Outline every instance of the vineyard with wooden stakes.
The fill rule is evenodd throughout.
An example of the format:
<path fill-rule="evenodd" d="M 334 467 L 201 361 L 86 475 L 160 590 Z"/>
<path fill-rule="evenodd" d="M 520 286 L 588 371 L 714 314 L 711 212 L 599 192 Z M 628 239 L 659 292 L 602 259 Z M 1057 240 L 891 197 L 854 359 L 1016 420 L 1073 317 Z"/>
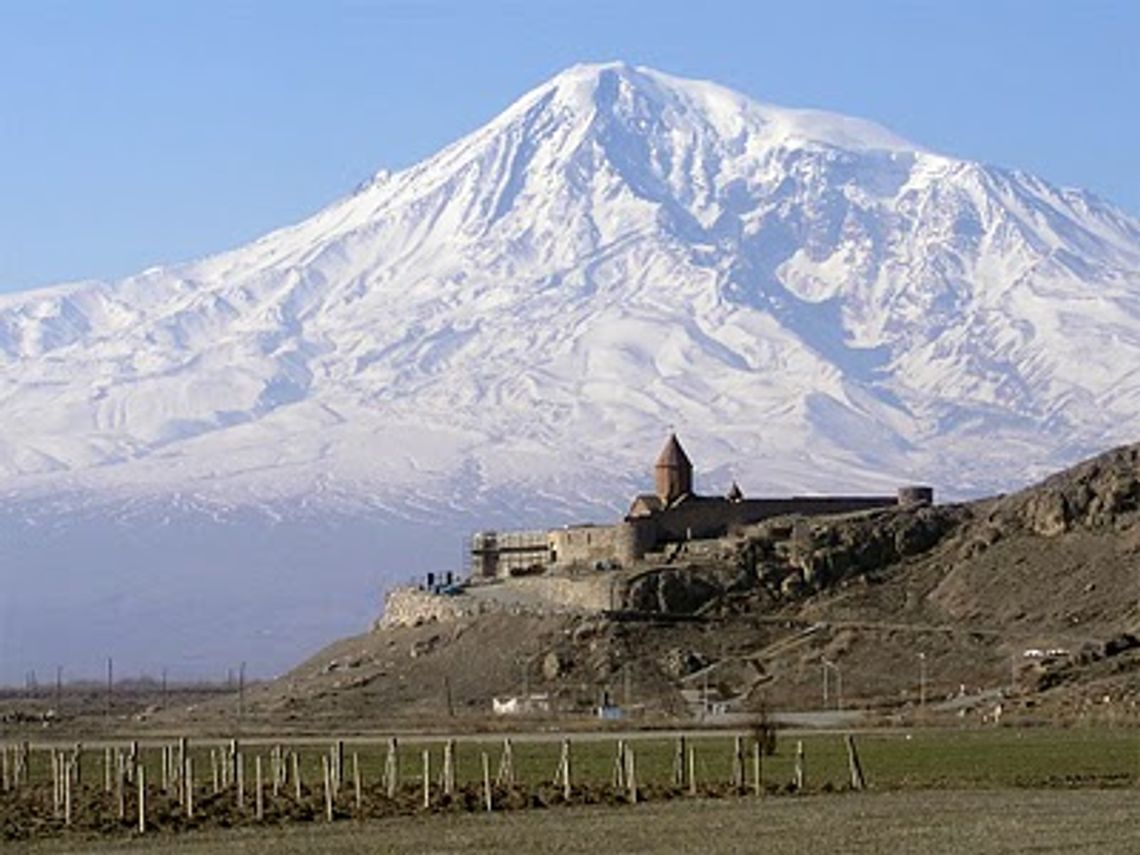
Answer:
<path fill-rule="evenodd" d="M 979 785 L 1048 786 L 1136 786 L 1140 774 L 1123 741 L 1130 732 L 950 734 L 937 739 L 878 735 L 822 734 L 776 740 L 775 731 L 759 730 L 745 734 L 606 737 L 596 734 L 564 738 L 538 736 L 492 740 L 485 738 L 336 739 L 328 743 L 189 739 L 92 745 L 14 743 L 0 746 L 0 817 L 4 840 L 23 840 L 72 833 L 125 835 L 262 824 L 356 820 L 416 813 L 521 810 L 567 805 L 616 805 L 675 799 L 734 798 L 861 790 L 869 786 L 860 745 L 870 745 L 870 777 L 881 767 L 880 789 Z M 982 756 L 1001 767 L 1003 778 L 970 778 Z"/>

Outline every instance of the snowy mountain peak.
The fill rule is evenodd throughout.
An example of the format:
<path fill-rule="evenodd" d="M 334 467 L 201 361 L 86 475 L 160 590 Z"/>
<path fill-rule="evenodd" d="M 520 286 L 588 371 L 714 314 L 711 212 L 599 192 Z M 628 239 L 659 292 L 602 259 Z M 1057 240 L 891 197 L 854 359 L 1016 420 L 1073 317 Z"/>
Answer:
<path fill-rule="evenodd" d="M 499 118 L 508 121 L 533 109 L 536 105 L 547 103 L 553 112 L 593 118 L 622 119 L 642 131 L 650 129 L 712 133 L 728 142 L 748 135 L 754 143 L 761 140 L 768 146 L 813 144 L 846 149 L 915 152 L 923 149 L 870 122 L 824 111 L 789 109 L 759 102 L 717 84 L 675 77 L 644 66 L 632 66 L 623 62 L 575 65 L 523 96 Z"/>
<path fill-rule="evenodd" d="M 950 497 L 1008 488 L 1140 433 L 1140 222 L 1087 193 L 1057 188 L 1034 176 L 933 154 L 861 119 L 768 106 L 724 88 L 622 64 L 575 66 L 531 91 L 486 125 L 409 169 L 381 172 L 310 218 L 229 252 L 110 283 L 84 282 L 0 299 L 0 567 L 20 568 L 18 585 L 7 587 L 0 642 L 13 651 L 40 651 L 45 669 L 65 660 L 55 627 L 84 626 L 84 648 L 116 656 L 184 657 L 193 648 L 211 668 L 235 653 L 281 665 L 302 648 L 365 624 L 373 611 L 371 586 L 427 569 L 455 569 L 466 531 L 612 517 L 650 482 L 651 459 L 667 425 L 685 436 L 700 492 L 723 494 L 735 480 L 748 495 L 889 490 L 901 483 L 926 482 Z"/>
<path fill-rule="evenodd" d="M 6 298 L 0 305 L 1 395 L 10 418 L 0 429 L 0 470 L 11 490 L 62 483 L 162 488 L 193 483 L 208 491 L 290 493 L 324 479 L 349 496 L 381 487 L 399 505 L 410 482 L 450 503 L 459 477 L 468 499 L 527 489 L 602 501 L 613 495 L 612 472 L 633 480 L 640 471 L 645 438 L 669 423 L 682 425 L 714 472 L 729 466 L 762 489 L 858 487 L 918 476 L 966 492 L 1006 485 L 1029 447 L 1043 469 L 1134 432 L 1140 383 L 1127 366 L 1136 364 L 1140 229 L 1135 220 L 1080 191 L 1060 190 L 1036 177 L 930 154 L 871 123 L 832 114 L 772 107 L 719 86 L 618 63 L 575 66 L 530 91 L 485 126 L 408 170 L 383 172 L 310 219 L 218 256 L 108 284 L 87 283 Z M 585 473 L 559 461 L 559 451 L 589 436 L 598 465 Z M 378 457 L 367 449 L 395 438 L 398 454 Z"/>

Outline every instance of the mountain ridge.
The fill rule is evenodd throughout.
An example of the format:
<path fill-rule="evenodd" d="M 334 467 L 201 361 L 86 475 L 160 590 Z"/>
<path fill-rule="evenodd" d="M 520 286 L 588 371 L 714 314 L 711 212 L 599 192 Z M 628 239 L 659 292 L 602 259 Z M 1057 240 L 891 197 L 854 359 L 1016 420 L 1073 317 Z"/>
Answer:
<path fill-rule="evenodd" d="M 610 517 L 644 480 L 647 461 L 671 424 L 695 456 L 700 490 L 720 493 L 735 478 L 748 493 L 872 491 L 914 481 L 931 483 L 946 497 L 1005 490 L 1140 434 L 1140 307 L 1140 223 L 1088 193 L 922 149 L 862 120 L 768 106 L 718 86 L 618 64 L 575 67 L 535 88 L 486 125 L 406 170 L 379 173 L 314 216 L 223 253 L 109 283 L 87 281 L 0 299 L 0 497 L 9 543 L 27 543 L 29 507 L 125 527 L 121 510 L 149 501 L 155 517 L 197 531 L 198 519 L 259 508 L 271 528 L 305 502 L 331 518 L 375 519 L 377 527 L 408 525 L 399 554 L 343 553 L 343 603 L 369 585 L 453 556 L 469 528 Z M 61 535 L 38 552 L 7 547 L 2 562 L 46 569 L 15 601 L 46 599 L 87 551 L 81 538 Z M 301 598 L 318 584 L 297 564 L 280 583 Z M 261 557 L 236 548 L 226 562 L 258 576 Z M 91 572 L 114 574 L 102 556 Z"/>

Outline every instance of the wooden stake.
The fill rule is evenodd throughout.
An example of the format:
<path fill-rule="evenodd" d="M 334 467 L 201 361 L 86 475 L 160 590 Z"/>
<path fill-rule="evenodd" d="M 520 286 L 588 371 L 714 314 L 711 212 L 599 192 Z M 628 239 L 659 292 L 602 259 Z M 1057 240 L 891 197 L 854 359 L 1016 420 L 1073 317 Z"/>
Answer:
<path fill-rule="evenodd" d="M 335 746 L 336 754 L 336 766 L 335 773 L 337 791 L 344 783 L 345 768 L 344 770 L 345 748 L 344 740 L 338 739 Z"/>
<path fill-rule="evenodd" d="M 210 751 L 210 756 L 212 783 L 212 793 L 217 794 L 220 788 L 219 773 L 219 759 L 217 755 L 217 750 L 212 748 Z"/>
<path fill-rule="evenodd" d="M 443 791 L 445 795 L 450 796 L 453 794 L 454 781 L 454 740 L 448 739 L 444 745 L 443 759 L 442 780 Z"/>
<path fill-rule="evenodd" d="M 756 739 L 753 744 L 753 770 L 754 790 L 755 796 L 761 796 L 763 791 L 762 788 L 762 747 L 759 739 Z"/>
<path fill-rule="evenodd" d="M 626 747 L 626 754 L 627 764 L 626 777 L 629 800 L 631 804 L 636 804 L 638 799 L 635 759 L 634 751 L 632 747 Z"/>
<path fill-rule="evenodd" d="M 72 761 L 65 761 L 63 786 L 64 794 L 64 821 L 66 826 L 71 826 L 72 810 Z"/>
<path fill-rule="evenodd" d="M 333 820 L 333 781 L 330 768 L 330 756 L 325 753 L 322 757 L 322 772 L 326 814 L 326 820 L 331 823 Z"/>
<path fill-rule="evenodd" d="M 865 789 L 866 785 L 864 776 L 853 734 L 846 734 L 845 741 L 849 763 L 850 779 L 852 789 L 859 791 Z"/>
<path fill-rule="evenodd" d="M 397 738 L 389 738 L 384 775 L 387 793 L 387 796 L 390 800 L 395 798 L 398 786 L 399 773 L 398 752 L 398 747 Z"/>
<path fill-rule="evenodd" d="M 568 801 L 571 797 L 571 744 L 569 738 L 564 738 L 562 744 L 562 762 L 561 766 L 562 770 L 563 798 Z"/>
<path fill-rule="evenodd" d="M 59 754 L 53 747 L 50 751 L 52 782 L 52 812 L 53 818 L 58 819 L 60 815 L 61 803 L 61 793 L 59 763 Z"/>
<path fill-rule="evenodd" d="M 690 745 L 688 749 L 688 773 L 689 793 L 692 797 L 697 795 L 697 781 L 696 770 L 695 747 Z"/>
<path fill-rule="evenodd" d="M 185 797 L 186 764 L 189 758 L 189 746 L 187 737 L 183 736 L 179 738 L 178 749 L 178 785 L 180 798 L 185 802 Z"/>
<path fill-rule="evenodd" d="M 140 763 L 136 774 L 138 785 L 138 833 L 143 834 L 146 830 L 146 801 L 145 766 Z"/>
<path fill-rule="evenodd" d="M 126 817 L 125 781 L 126 775 L 125 761 L 121 751 L 116 751 L 116 773 L 115 786 L 118 818 L 120 822 L 125 821 Z"/>
<path fill-rule="evenodd" d="M 186 756 L 184 766 L 185 774 L 184 797 L 184 801 L 186 808 L 186 814 L 188 819 L 193 819 L 194 811 L 194 786 L 193 763 L 191 756 Z"/>
<path fill-rule="evenodd" d="M 514 783 L 513 754 L 512 744 L 510 738 L 505 738 L 503 744 L 503 748 L 500 762 L 496 777 L 496 783 L 502 786 L 509 787 L 513 787 Z"/>
<path fill-rule="evenodd" d="M 258 822 L 262 821 L 264 817 L 263 788 L 262 763 L 262 759 L 260 754 L 255 756 L 255 815 Z"/>
<path fill-rule="evenodd" d="M 282 753 L 280 745 L 275 745 L 271 754 L 271 760 L 272 770 L 271 774 L 272 782 L 272 794 L 275 800 L 279 794 L 279 790 L 284 778 L 284 765 Z"/>
<path fill-rule="evenodd" d="M 619 739 L 617 742 L 615 759 L 613 770 L 613 786 L 617 789 L 625 789 L 626 755 L 626 746 L 624 740 Z"/>
<path fill-rule="evenodd" d="M 299 759 L 299 755 L 297 751 L 291 752 L 292 768 L 292 774 L 296 801 L 300 802 L 302 798 L 302 782 Z"/>
<path fill-rule="evenodd" d="M 362 808 L 362 792 L 358 753 L 354 752 L 352 756 L 353 768 L 353 778 L 356 812 L 359 814 Z"/>
<path fill-rule="evenodd" d="M 802 740 L 798 740 L 796 746 L 794 774 L 794 785 L 797 792 L 802 791 L 804 787 L 805 775 L 805 767 L 804 748 Z"/>
<path fill-rule="evenodd" d="M 677 738 L 675 747 L 673 767 L 673 783 L 676 788 L 683 789 L 685 785 L 685 757 L 686 753 L 685 749 L 686 745 L 685 737 L 683 735 Z"/>
<path fill-rule="evenodd" d="M 738 735 L 734 737 L 732 786 L 738 790 L 743 789 L 745 784 L 745 766 L 743 742 L 741 737 Z"/>
<path fill-rule="evenodd" d="M 109 795 L 112 791 L 112 770 L 113 754 L 112 750 L 108 745 L 104 751 L 103 765 L 104 779 L 104 793 Z"/>
<path fill-rule="evenodd" d="M 426 809 L 430 808 L 430 753 L 429 749 L 424 749 L 422 754 L 423 772 L 423 807 Z"/>
<path fill-rule="evenodd" d="M 488 754 L 483 751 L 482 757 L 483 781 L 485 808 L 490 813 L 493 809 L 492 793 L 490 775 L 490 763 Z"/>
<path fill-rule="evenodd" d="M 235 765 L 236 803 L 239 811 L 244 810 L 244 756 L 240 751 L 236 754 Z"/>

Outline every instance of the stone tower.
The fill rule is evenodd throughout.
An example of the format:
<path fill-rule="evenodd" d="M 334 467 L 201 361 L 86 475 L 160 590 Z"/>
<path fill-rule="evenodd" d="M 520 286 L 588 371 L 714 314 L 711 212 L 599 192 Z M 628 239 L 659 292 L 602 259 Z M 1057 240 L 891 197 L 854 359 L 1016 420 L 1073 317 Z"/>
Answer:
<path fill-rule="evenodd" d="M 677 498 L 692 493 L 692 464 L 675 435 L 671 434 L 655 464 L 655 482 L 657 495 L 665 506 L 671 505 Z"/>

